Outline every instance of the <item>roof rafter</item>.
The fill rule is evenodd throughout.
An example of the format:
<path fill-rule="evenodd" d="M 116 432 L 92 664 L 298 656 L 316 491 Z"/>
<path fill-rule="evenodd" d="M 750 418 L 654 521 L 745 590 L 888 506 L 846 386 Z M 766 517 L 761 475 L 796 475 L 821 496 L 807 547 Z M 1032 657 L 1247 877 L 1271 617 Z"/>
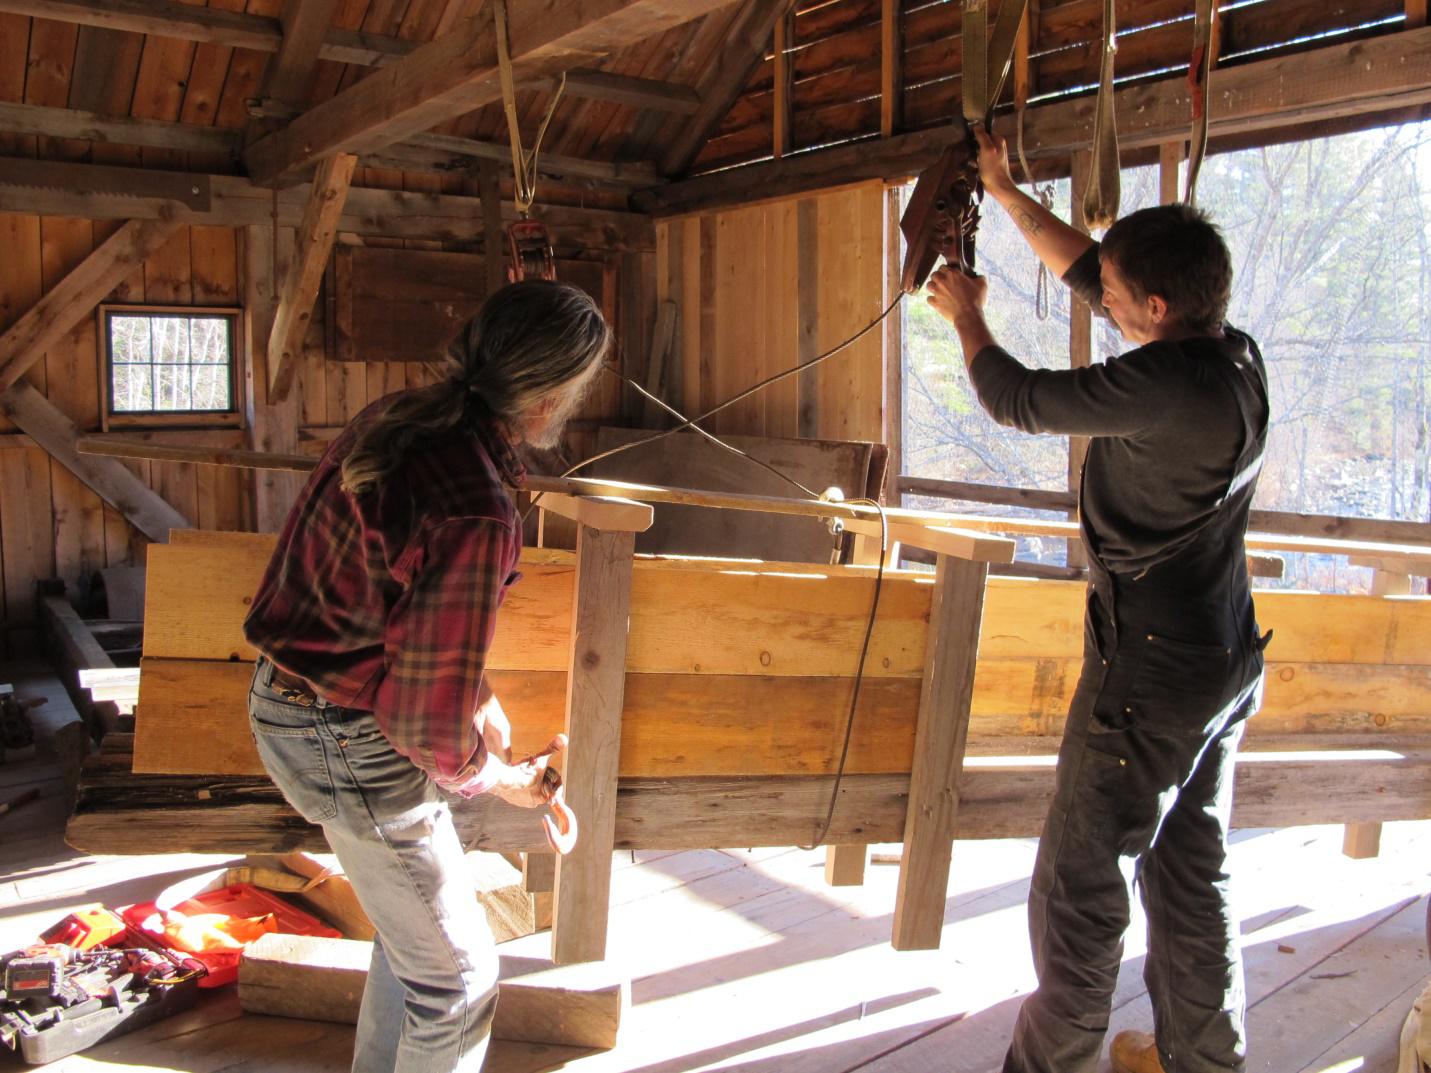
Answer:
<path fill-rule="evenodd" d="M 501 92 L 492 11 L 485 7 L 480 14 L 457 25 L 450 33 L 423 46 L 398 63 L 377 72 L 294 120 L 288 127 L 250 146 L 244 157 L 250 175 L 261 184 L 290 180 L 334 152 L 360 153 L 382 148 L 501 98 Z M 595 0 L 580 4 L 523 6 L 513 11 L 508 33 L 513 74 L 518 81 L 554 76 L 564 70 L 700 16 L 730 0 Z"/>
<path fill-rule="evenodd" d="M 284 24 L 277 18 L 192 6 L 172 0 L 0 0 L 0 12 L 273 53 L 280 52 L 284 38 Z M 691 113 L 699 106 L 699 98 L 690 86 L 579 68 L 568 71 L 566 95 L 610 101 L 652 110 Z M 353 30 L 330 28 L 324 34 L 316 56 L 320 59 L 363 66 L 383 67 L 400 61 L 423 43 Z M 530 89 L 549 88 L 549 83 L 533 82 L 522 87 Z"/>

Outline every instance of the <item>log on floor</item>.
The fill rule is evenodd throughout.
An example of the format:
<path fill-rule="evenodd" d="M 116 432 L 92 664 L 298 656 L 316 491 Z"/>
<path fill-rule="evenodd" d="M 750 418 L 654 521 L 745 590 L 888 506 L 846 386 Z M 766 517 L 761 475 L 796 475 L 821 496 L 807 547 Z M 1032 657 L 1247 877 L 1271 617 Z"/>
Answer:
<path fill-rule="evenodd" d="M 623 1010 L 629 1005 L 629 985 L 602 962 L 557 967 L 539 959 L 501 957 L 500 962 L 499 1000 L 492 1030 L 494 1038 L 605 1049 L 614 1048 Z M 241 960 L 238 986 L 240 1002 L 246 1012 L 348 1023 L 356 1022 L 372 950 L 371 943 L 306 936 L 270 934 L 248 947 Z"/>

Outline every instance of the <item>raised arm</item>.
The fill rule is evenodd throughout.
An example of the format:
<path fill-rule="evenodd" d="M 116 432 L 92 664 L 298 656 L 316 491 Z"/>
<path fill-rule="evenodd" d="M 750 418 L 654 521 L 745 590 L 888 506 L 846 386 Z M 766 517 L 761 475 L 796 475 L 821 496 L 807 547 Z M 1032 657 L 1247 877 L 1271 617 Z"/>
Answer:
<path fill-rule="evenodd" d="M 987 194 L 995 199 L 1017 224 L 1033 251 L 1054 274 L 1061 279 L 1069 267 L 1094 243 L 1091 238 L 1061 220 L 1018 186 L 1011 177 L 1006 141 L 979 126 L 974 131 L 980 147 L 979 160 L 980 174 Z"/>

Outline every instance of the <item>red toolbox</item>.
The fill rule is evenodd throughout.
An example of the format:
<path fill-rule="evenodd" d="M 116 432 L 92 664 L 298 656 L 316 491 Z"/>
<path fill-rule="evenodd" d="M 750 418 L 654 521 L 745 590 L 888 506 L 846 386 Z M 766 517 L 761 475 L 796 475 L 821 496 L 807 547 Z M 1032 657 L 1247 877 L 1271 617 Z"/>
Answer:
<path fill-rule="evenodd" d="M 283 933 L 340 938 L 341 933 L 273 894 L 246 883 L 237 883 L 197 894 L 172 906 L 172 910 L 184 915 L 216 914 L 245 919 L 261 918 L 271 915 L 273 926 L 267 930 Z M 236 980 L 242 949 L 189 951 L 177 949 L 165 932 L 165 918 L 154 902 L 145 902 L 119 910 L 123 919 L 149 942 L 170 950 L 182 958 L 192 958 L 207 966 L 208 975 L 201 979 L 198 986 L 205 988 L 224 986 Z"/>

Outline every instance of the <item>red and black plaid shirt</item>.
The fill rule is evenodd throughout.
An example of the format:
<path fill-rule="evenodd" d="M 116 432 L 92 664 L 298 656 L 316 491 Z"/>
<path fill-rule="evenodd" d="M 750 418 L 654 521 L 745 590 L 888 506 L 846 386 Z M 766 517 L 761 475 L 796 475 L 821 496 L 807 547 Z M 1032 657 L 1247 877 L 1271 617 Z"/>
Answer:
<path fill-rule="evenodd" d="M 484 772 L 487 755 L 475 715 L 498 610 L 521 553 L 520 524 L 503 484 L 519 484 L 525 473 L 495 423 L 477 431 L 459 431 L 419 445 L 379 486 L 356 498 L 341 489 L 341 463 L 353 446 L 358 431 L 400 396 L 389 396 L 366 408 L 329 447 L 290 513 L 244 626 L 246 639 L 281 669 L 305 679 L 322 699 L 341 706 L 372 710 L 391 744 L 446 788 L 468 796 L 485 791 L 492 780 Z"/>

